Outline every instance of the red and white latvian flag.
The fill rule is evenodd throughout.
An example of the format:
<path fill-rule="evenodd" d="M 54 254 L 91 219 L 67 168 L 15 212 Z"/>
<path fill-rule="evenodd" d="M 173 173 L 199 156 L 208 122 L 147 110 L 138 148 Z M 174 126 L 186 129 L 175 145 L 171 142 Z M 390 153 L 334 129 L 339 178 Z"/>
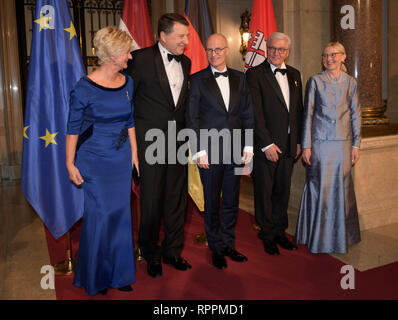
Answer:
<path fill-rule="evenodd" d="M 152 31 L 150 19 L 146 0 L 125 0 L 123 6 L 119 29 L 127 32 L 132 37 L 134 50 L 154 45 Z"/>
<path fill-rule="evenodd" d="M 245 62 L 245 69 L 251 68 L 260 64 L 265 60 L 266 56 L 266 42 L 270 34 L 277 31 L 273 8 L 272 5 L 272 0 L 254 0 L 252 10 L 250 26 L 250 32 L 251 36 L 249 40 L 247 48 L 247 52 Z"/>

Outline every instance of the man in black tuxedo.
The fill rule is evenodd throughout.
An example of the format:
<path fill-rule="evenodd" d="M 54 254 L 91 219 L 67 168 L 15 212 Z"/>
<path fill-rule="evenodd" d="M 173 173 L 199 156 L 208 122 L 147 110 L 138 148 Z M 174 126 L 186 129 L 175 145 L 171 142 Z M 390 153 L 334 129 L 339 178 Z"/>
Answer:
<path fill-rule="evenodd" d="M 212 261 L 214 266 L 220 269 L 227 268 L 226 256 L 235 261 L 244 262 L 248 259 L 235 249 L 235 234 L 234 230 L 239 208 L 239 198 L 240 176 L 236 169 L 240 163 L 250 163 L 253 155 L 253 147 L 250 140 L 244 149 L 240 142 L 244 129 L 253 129 L 253 118 L 252 107 L 247 85 L 243 73 L 226 67 L 226 58 L 229 52 L 227 40 L 222 34 L 212 34 L 206 42 L 206 51 L 210 65 L 192 76 L 187 108 L 187 126 L 195 131 L 197 140 L 197 146 L 191 143 L 193 158 L 198 164 L 204 191 L 204 202 L 205 210 L 204 215 L 205 229 L 209 246 L 212 251 Z M 205 130 L 212 130 L 214 134 L 209 137 L 201 136 Z M 234 129 L 241 129 L 239 139 L 232 135 Z M 219 213 L 221 191 L 222 197 L 221 217 Z M 226 139 L 220 138 L 222 130 L 226 135 Z"/>
<path fill-rule="evenodd" d="M 135 120 L 141 182 L 140 188 L 141 220 L 139 235 L 139 245 L 143 256 L 147 262 L 147 271 L 150 276 L 157 277 L 162 275 L 161 255 L 163 262 L 183 271 L 190 269 L 191 265 L 180 256 L 183 245 L 183 232 L 187 203 L 187 165 L 181 164 L 174 160 L 169 162 L 169 153 L 175 154 L 174 149 L 179 147 L 183 142 L 177 142 L 174 134 L 185 127 L 185 107 L 191 63 L 190 59 L 183 54 L 185 47 L 188 43 L 189 23 L 183 16 L 175 13 L 164 14 L 159 20 L 158 27 L 159 42 L 153 46 L 132 52 L 133 59 L 129 63 L 126 73 L 132 76 L 134 83 L 134 94 Z M 165 134 L 166 145 L 162 146 L 163 157 L 166 163 L 154 163 L 148 159 L 147 149 L 154 141 L 147 141 L 145 136 L 152 128 Z M 160 224 L 162 217 L 164 222 L 164 238 L 161 249 L 158 245 Z"/>
<path fill-rule="evenodd" d="M 277 245 L 288 250 L 296 250 L 297 246 L 289 241 L 284 234 L 288 224 L 287 208 L 289 200 L 292 170 L 295 158 L 298 158 L 301 152 L 301 122 L 303 105 L 302 98 L 302 88 L 300 71 L 284 63 L 290 52 L 290 38 L 285 34 L 276 32 L 271 34 L 267 42 L 267 59 L 261 64 L 246 71 L 246 75 L 252 96 L 255 119 L 253 172 L 256 220 L 261 229 L 258 236 L 263 240 L 264 248 L 267 253 L 273 255 L 280 255 Z"/>

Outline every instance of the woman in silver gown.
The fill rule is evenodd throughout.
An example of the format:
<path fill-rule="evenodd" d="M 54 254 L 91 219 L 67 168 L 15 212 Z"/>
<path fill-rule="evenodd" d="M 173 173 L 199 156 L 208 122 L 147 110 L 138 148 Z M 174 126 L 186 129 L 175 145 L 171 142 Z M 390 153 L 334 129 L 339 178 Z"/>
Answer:
<path fill-rule="evenodd" d="M 301 201 L 295 238 L 296 243 L 307 245 L 311 253 L 347 253 L 347 246 L 360 242 L 360 233 L 357 208 L 351 171 L 351 167 L 358 161 L 361 135 L 361 113 L 358 100 L 357 83 L 355 79 L 347 74 L 344 64 L 346 57 L 345 48 L 339 42 L 331 42 L 325 48 L 322 55 L 322 63 L 324 67 L 324 71 L 313 76 L 307 81 L 305 97 L 303 132 L 302 138 L 303 160 L 306 164 L 306 180 Z"/>

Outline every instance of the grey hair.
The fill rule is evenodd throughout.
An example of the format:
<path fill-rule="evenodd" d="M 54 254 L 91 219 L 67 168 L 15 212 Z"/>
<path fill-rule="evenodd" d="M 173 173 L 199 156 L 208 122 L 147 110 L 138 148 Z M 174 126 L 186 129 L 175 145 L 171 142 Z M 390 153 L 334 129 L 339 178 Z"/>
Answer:
<path fill-rule="evenodd" d="M 291 47 L 291 41 L 290 37 L 286 34 L 281 32 L 275 32 L 271 34 L 267 40 L 267 44 L 272 40 L 277 39 L 282 40 L 286 40 L 289 50 Z"/>

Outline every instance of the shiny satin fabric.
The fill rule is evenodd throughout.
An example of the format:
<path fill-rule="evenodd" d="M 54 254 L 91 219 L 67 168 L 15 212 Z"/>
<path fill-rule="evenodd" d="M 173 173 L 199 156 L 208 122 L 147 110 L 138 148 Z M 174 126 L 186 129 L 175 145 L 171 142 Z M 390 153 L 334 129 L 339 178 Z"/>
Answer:
<path fill-rule="evenodd" d="M 135 265 L 130 202 L 132 175 L 132 159 L 130 143 L 128 138 L 127 127 L 134 127 L 132 102 L 133 80 L 127 76 L 125 85 L 119 88 L 112 89 L 99 86 L 86 77 L 80 80 L 71 94 L 71 108 L 68 126 L 68 134 L 75 134 L 83 129 L 83 123 L 92 123 L 92 134 L 83 142 L 76 155 L 76 166 L 79 170 L 84 180 L 82 186 L 84 193 L 84 206 L 83 221 L 76 267 L 75 272 L 74 285 L 84 288 L 91 296 L 106 288 L 118 288 L 135 283 Z"/>
<path fill-rule="evenodd" d="M 352 146 L 360 147 L 361 115 L 357 93 L 357 87 L 355 79 L 344 73 L 336 80 L 331 79 L 324 72 L 309 78 L 306 89 L 302 148 L 311 148 L 311 166 L 306 165 L 306 181 L 302 196 L 299 212 L 295 238 L 296 243 L 307 245 L 311 253 L 346 253 L 348 246 L 360 242 L 360 233 L 357 208 L 353 182 L 351 174 L 351 158 Z"/>
<path fill-rule="evenodd" d="M 297 244 L 306 244 L 312 253 L 347 253 L 347 247 L 360 241 L 360 234 L 358 216 L 353 181 L 351 175 L 351 141 L 344 141 L 313 140 L 312 148 L 311 165 L 306 167 L 307 172 L 306 179 L 301 201 L 297 225 L 295 240 Z"/>
<path fill-rule="evenodd" d="M 351 140 L 353 146 L 359 147 L 361 135 L 361 112 L 358 97 L 356 79 L 343 72 L 336 81 L 329 78 L 326 72 L 316 74 L 308 80 L 305 94 L 302 143 L 302 148 L 311 148 L 311 143 L 312 139 L 328 140 Z"/>

